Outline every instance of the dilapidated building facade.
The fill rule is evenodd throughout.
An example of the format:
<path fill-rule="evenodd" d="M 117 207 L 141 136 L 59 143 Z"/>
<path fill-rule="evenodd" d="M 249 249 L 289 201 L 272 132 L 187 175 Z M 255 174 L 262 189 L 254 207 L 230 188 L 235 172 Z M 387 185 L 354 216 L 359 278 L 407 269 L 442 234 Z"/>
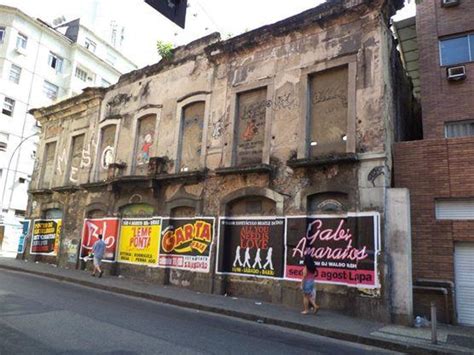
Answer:
<path fill-rule="evenodd" d="M 30 190 L 30 219 L 54 218 L 63 220 L 58 256 L 32 255 L 28 246 L 26 257 L 67 266 L 77 266 L 84 218 L 113 217 L 189 217 L 200 216 L 223 217 L 254 216 L 259 218 L 325 214 L 345 216 L 360 213 L 375 213 L 380 233 L 379 249 L 374 256 L 377 282 L 370 288 L 325 284 L 318 287 L 320 301 L 324 307 L 342 310 L 350 314 L 384 320 L 406 321 L 410 320 L 411 278 L 408 221 L 387 206 L 407 207 L 408 201 L 403 191 L 391 189 L 392 143 L 409 135 L 411 97 L 409 84 L 403 73 L 389 27 L 389 18 L 403 1 L 361 0 L 333 0 L 298 15 L 224 41 L 214 34 L 174 50 L 172 58 L 122 76 L 119 83 L 108 89 L 89 88 L 81 95 L 53 106 L 35 110 L 34 115 L 42 124 L 41 148 Z M 209 271 L 200 273 L 175 269 L 133 265 L 119 262 L 111 265 L 113 272 L 205 292 L 256 298 L 293 305 L 300 304 L 299 284 L 283 278 L 262 278 L 219 273 L 216 264 L 223 262 L 221 256 L 215 232 Z"/>

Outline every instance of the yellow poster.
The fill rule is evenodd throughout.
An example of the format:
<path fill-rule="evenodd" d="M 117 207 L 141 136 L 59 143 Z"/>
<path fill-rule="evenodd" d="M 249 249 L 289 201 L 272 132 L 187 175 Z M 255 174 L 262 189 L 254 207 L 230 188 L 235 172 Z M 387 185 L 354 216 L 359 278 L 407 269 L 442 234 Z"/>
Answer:
<path fill-rule="evenodd" d="M 121 224 L 120 233 L 118 259 L 119 262 L 148 265 L 157 265 L 158 259 L 159 242 L 161 231 L 161 218 L 131 218 L 127 219 L 123 219 Z"/>

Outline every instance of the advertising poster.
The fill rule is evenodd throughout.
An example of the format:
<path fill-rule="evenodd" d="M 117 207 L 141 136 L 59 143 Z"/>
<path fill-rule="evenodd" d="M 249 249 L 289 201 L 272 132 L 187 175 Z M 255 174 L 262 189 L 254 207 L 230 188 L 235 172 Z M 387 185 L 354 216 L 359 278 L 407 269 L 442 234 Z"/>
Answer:
<path fill-rule="evenodd" d="M 159 243 L 161 231 L 161 218 L 124 218 L 121 223 L 119 244 L 118 261 L 126 263 L 157 266 L 158 258 Z"/>
<path fill-rule="evenodd" d="M 217 273 L 235 274 L 249 276 L 279 278 L 283 278 L 285 218 L 249 218 L 220 218 L 219 223 L 219 239 Z"/>
<path fill-rule="evenodd" d="M 23 254 L 25 250 L 26 241 L 28 234 L 30 226 L 30 222 L 29 220 L 25 220 L 20 222 L 22 226 L 22 232 L 19 239 L 18 248 L 17 252 L 21 254 Z"/>
<path fill-rule="evenodd" d="M 209 272 L 210 268 L 211 245 L 212 245 L 214 233 L 214 218 L 202 217 L 204 218 L 187 218 L 163 219 L 163 230 L 160 245 L 159 262 L 159 266 L 193 271 L 198 272 Z"/>
<path fill-rule="evenodd" d="M 80 258 L 84 260 L 92 251 L 93 244 L 98 240 L 98 235 L 101 234 L 106 245 L 106 249 L 103 261 L 115 261 L 119 227 L 119 219 L 115 218 L 102 218 L 100 219 L 85 219 L 83 227 L 81 245 Z"/>
<path fill-rule="evenodd" d="M 31 245 L 31 249 L 30 253 L 33 254 L 48 255 L 55 256 L 58 254 L 60 233 L 61 233 L 62 221 L 61 219 L 45 219 L 41 220 L 36 220 L 34 221 Z"/>
<path fill-rule="evenodd" d="M 379 213 L 361 213 L 357 214 L 350 214 L 343 217 L 317 216 L 287 217 L 286 248 L 286 258 L 285 279 L 301 280 L 302 276 L 304 255 L 309 254 L 314 258 L 317 268 L 316 280 L 321 283 L 346 285 L 361 288 L 378 288 L 376 256 L 380 249 L 379 236 Z"/>

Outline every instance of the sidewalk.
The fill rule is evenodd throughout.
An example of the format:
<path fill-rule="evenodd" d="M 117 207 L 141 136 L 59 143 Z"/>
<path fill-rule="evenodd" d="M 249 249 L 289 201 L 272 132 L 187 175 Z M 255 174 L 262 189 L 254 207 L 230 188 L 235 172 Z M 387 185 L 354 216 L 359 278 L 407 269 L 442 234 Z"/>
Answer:
<path fill-rule="evenodd" d="M 58 268 L 52 265 L 27 262 L 9 258 L 0 257 L 0 269 L 6 269 L 34 274 L 118 293 L 204 311 L 216 313 L 253 321 L 290 328 L 338 339 L 389 349 L 396 351 L 420 354 L 430 353 L 434 354 L 457 353 L 474 354 L 474 328 L 440 325 L 438 333 L 439 345 L 431 345 L 431 328 L 415 328 L 391 325 L 345 316 L 339 313 L 321 309 L 317 316 L 303 316 L 296 310 L 277 305 L 245 299 L 215 295 L 203 294 L 185 289 L 168 286 L 158 285 L 120 277 L 105 276 L 101 279 L 90 277 L 89 273 L 84 271 Z"/>

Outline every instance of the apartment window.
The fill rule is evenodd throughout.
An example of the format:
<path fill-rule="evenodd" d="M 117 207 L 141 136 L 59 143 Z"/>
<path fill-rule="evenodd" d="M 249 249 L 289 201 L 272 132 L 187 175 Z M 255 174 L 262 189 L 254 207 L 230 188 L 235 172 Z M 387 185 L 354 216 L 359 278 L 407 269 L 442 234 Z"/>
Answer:
<path fill-rule="evenodd" d="M 11 99 L 12 98 L 5 97 L 3 106 L 2 113 L 8 116 L 12 116 L 13 114 L 15 104 L 15 100 Z"/>
<path fill-rule="evenodd" d="M 101 81 L 101 86 L 103 87 L 107 87 L 111 85 L 111 83 L 106 80 L 102 78 Z"/>
<path fill-rule="evenodd" d="M 48 63 L 51 68 L 55 69 L 57 73 L 60 73 L 62 70 L 63 63 L 63 59 L 57 55 L 51 52 L 49 54 Z"/>
<path fill-rule="evenodd" d="M 474 120 L 469 120 L 471 121 L 450 122 L 445 124 L 445 132 L 446 138 L 465 137 L 470 136 L 474 136 Z"/>
<path fill-rule="evenodd" d="M 21 75 L 21 67 L 20 67 L 16 65 L 12 64 L 11 67 L 9 76 L 9 80 L 17 84 L 19 84 Z"/>
<path fill-rule="evenodd" d="M 0 142 L 0 152 L 6 152 L 7 150 L 7 146 L 8 146 L 6 142 Z"/>
<path fill-rule="evenodd" d="M 26 49 L 27 45 L 28 37 L 24 35 L 20 33 L 19 33 L 17 37 L 16 48 L 19 49 Z"/>
<path fill-rule="evenodd" d="M 435 204 L 436 220 L 474 220 L 474 199 L 447 199 L 445 200 L 436 200 Z"/>
<path fill-rule="evenodd" d="M 106 62 L 107 62 L 112 65 L 115 65 L 115 63 L 117 59 L 117 57 L 111 53 L 109 53 L 111 52 L 107 53 Z"/>
<path fill-rule="evenodd" d="M 44 81 L 43 90 L 44 94 L 50 99 L 52 100 L 56 100 L 58 96 L 58 92 L 59 90 L 58 86 L 55 85 L 47 81 Z"/>
<path fill-rule="evenodd" d="M 91 51 L 91 52 L 95 52 L 96 48 L 96 43 L 88 38 L 86 38 L 85 41 L 85 48 Z"/>
<path fill-rule="evenodd" d="M 25 217 L 26 213 L 26 211 L 24 210 L 14 210 L 15 216 L 18 217 Z"/>
<path fill-rule="evenodd" d="M 87 72 L 78 67 L 76 67 L 75 76 L 78 78 L 82 81 L 86 82 L 87 80 L 87 76 L 88 76 Z"/>
<path fill-rule="evenodd" d="M 5 27 L 0 27 L 0 43 L 3 43 L 5 36 Z"/>
<path fill-rule="evenodd" d="M 440 58 L 442 66 L 446 66 L 458 64 L 468 62 L 474 61 L 474 34 L 467 35 L 453 38 L 441 39 L 440 42 Z"/>

